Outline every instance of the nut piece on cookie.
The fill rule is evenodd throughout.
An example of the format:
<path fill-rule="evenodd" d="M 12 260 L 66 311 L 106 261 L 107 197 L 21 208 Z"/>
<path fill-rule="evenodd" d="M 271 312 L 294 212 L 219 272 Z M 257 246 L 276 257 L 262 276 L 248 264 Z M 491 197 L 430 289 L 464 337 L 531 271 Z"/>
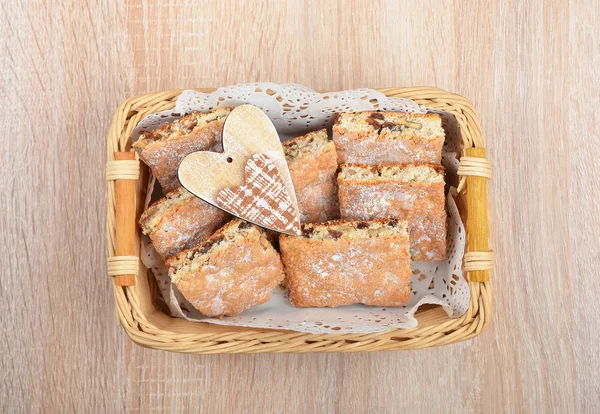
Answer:
<path fill-rule="evenodd" d="M 446 251 L 446 218 L 443 167 L 435 165 L 372 166 L 343 164 L 338 175 L 340 210 L 342 219 L 356 219 L 369 220 L 385 218 L 394 218 L 408 221 L 412 259 L 416 261 L 432 261 L 444 259 Z"/>
<path fill-rule="evenodd" d="M 295 191 L 299 209 L 301 221 L 305 223 L 322 222 L 339 218 L 339 208 L 337 196 L 337 184 L 335 179 L 337 168 L 337 157 L 334 143 L 328 140 L 327 132 L 324 128 L 282 143 Z"/>
<path fill-rule="evenodd" d="M 195 111 L 156 130 L 141 135 L 139 139 L 132 145 L 141 159 L 148 165 L 166 193 L 181 186 L 177 174 L 179 165 L 185 156 L 197 151 L 222 151 L 222 131 L 225 120 L 232 108 L 218 108 L 208 113 L 199 113 Z"/>
<path fill-rule="evenodd" d="M 182 251 L 193 247 L 211 235 L 231 219 L 230 215 L 195 196 L 181 186 L 153 204 L 141 215 L 140 222 L 143 233 L 149 236 L 156 251 L 165 259 L 170 257 Z"/>
<path fill-rule="evenodd" d="M 283 266 L 279 255 L 266 238 L 264 230 L 246 221 L 234 219 L 221 228 L 213 235 L 193 248 L 182 252 L 167 261 L 171 280 L 189 303 L 206 316 L 233 316 L 269 300 L 271 291 L 284 279 Z"/>
<path fill-rule="evenodd" d="M 410 297 L 411 281 L 411 272 L 409 246 L 409 238 L 406 222 L 391 219 L 372 221 L 347 221 L 341 220 L 303 225 L 303 236 L 296 237 L 284 235 L 280 236 L 280 247 L 285 270 L 290 302 L 296 307 L 336 307 L 360 303 L 375 306 L 404 306 Z"/>
<path fill-rule="evenodd" d="M 333 127 L 333 133 L 332 137 L 336 147 L 339 163 L 368 164 L 366 165 L 422 163 L 440 164 L 445 136 L 440 115 L 433 113 L 422 114 L 395 112 L 362 112 L 360 113 L 342 113 L 337 115 Z"/>

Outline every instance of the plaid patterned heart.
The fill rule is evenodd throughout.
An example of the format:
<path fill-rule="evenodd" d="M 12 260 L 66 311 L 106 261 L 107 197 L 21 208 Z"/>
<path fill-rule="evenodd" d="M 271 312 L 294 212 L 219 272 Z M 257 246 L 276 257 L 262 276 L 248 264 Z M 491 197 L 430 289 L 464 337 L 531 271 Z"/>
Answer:
<path fill-rule="evenodd" d="M 226 188 L 218 192 L 216 200 L 218 206 L 239 217 L 261 226 L 285 233 L 300 234 L 300 222 L 298 213 L 289 195 L 283 180 L 276 166 L 268 156 L 263 154 L 254 154 L 247 162 L 244 169 L 246 182 L 244 186 Z"/>

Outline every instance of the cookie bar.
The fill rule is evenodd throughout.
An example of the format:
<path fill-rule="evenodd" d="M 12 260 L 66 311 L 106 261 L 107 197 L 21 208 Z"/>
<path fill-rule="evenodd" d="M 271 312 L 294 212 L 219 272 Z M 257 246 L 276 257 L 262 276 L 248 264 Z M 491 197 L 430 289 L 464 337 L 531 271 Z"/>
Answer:
<path fill-rule="evenodd" d="M 141 216 L 140 223 L 143 233 L 149 236 L 157 252 L 165 259 L 196 245 L 211 235 L 231 218 L 230 215 L 195 196 L 184 188 L 180 187 L 150 206 Z"/>
<path fill-rule="evenodd" d="M 343 164 L 338 175 L 340 210 L 342 219 L 361 219 L 365 220 L 385 218 L 395 218 L 408 221 L 412 259 L 418 261 L 432 261 L 444 259 L 446 250 L 446 218 L 443 167 L 430 165 L 379 166 L 353 165 Z"/>
<path fill-rule="evenodd" d="M 170 192 L 180 186 L 177 172 L 179 165 L 184 157 L 195 151 L 222 151 L 221 136 L 225 119 L 230 112 L 231 108 L 219 108 L 209 113 L 199 113 L 195 111 L 190 114 L 165 125 L 161 128 L 141 135 L 139 139 L 132 145 L 141 158 L 150 168 L 161 185 L 165 193 Z"/>
<path fill-rule="evenodd" d="M 303 236 L 280 236 L 280 245 L 291 304 L 298 307 L 336 307 L 360 303 L 377 306 L 401 306 L 407 303 L 410 296 L 411 282 L 411 272 L 409 246 L 409 238 L 406 222 L 391 219 L 372 221 L 336 221 L 303 225 Z"/>
<path fill-rule="evenodd" d="M 337 184 L 335 179 L 337 168 L 337 158 L 335 146 L 328 138 L 326 129 L 322 129 L 282 143 L 295 191 L 302 222 L 321 222 L 339 218 L 339 207 L 337 197 Z"/>
<path fill-rule="evenodd" d="M 198 310 L 207 316 L 232 316 L 269 300 L 271 291 L 284 279 L 283 266 L 278 253 L 267 240 L 262 229 L 246 221 L 233 219 L 213 235 L 193 248 L 182 252 L 167 261 L 170 278 L 185 298 Z"/>
<path fill-rule="evenodd" d="M 342 113 L 337 115 L 333 127 L 333 133 L 332 137 L 336 147 L 339 163 L 368 164 L 366 165 L 422 163 L 440 164 L 445 136 L 440 115 L 432 113 L 423 114 L 392 112 L 362 112 L 360 113 Z"/>

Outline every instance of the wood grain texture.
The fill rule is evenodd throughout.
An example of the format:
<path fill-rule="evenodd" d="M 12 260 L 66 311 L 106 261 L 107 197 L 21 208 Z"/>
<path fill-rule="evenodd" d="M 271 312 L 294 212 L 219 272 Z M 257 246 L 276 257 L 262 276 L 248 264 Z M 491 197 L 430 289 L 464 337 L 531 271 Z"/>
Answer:
<path fill-rule="evenodd" d="M 115 200 L 116 208 L 115 227 L 117 231 L 115 243 L 115 255 L 120 256 L 136 256 L 135 237 L 137 223 L 135 219 L 136 207 L 135 184 L 135 180 L 115 180 Z M 122 286 L 133 286 L 136 282 L 136 274 L 117 275 L 113 279 L 115 284 Z M 135 154 L 132 152 L 117 152 L 113 154 L 115 160 L 135 160 Z"/>
<path fill-rule="evenodd" d="M 490 239 L 489 232 L 481 232 L 477 229 L 489 229 L 489 225 L 488 214 L 485 206 L 489 206 L 488 195 L 488 181 L 485 177 L 477 176 L 467 176 L 467 208 L 468 216 L 466 224 L 467 228 L 468 248 L 468 252 L 486 252 L 490 251 L 489 240 Z M 489 270 L 476 270 L 468 273 L 468 280 L 472 281 L 483 282 L 488 281 L 491 273 Z M 479 147 L 465 149 L 465 156 L 472 157 L 486 158 L 485 148 Z M 467 256 L 463 261 L 467 264 Z"/>
<path fill-rule="evenodd" d="M 470 1 L 391 2 L 355 1 L 189 1 L 36 1 L 0 2 L 0 94 L 6 107 L 0 114 L 0 310 L 3 328 L 0 349 L 0 411 L 45 412 L 201 411 L 206 412 L 467 412 L 597 412 L 600 408 L 600 308 L 594 299 L 600 294 L 600 230 L 599 103 L 600 83 L 595 69 L 600 63 L 599 2 L 589 0 L 540 2 Z M 490 184 L 491 221 L 498 268 L 494 275 L 495 315 L 491 326 L 476 340 L 422 351 L 358 354 L 181 356 L 134 346 L 116 324 L 110 280 L 106 275 L 104 154 L 106 132 L 116 105 L 131 95 L 173 88 L 206 87 L 260 80 L 303 83 L 316 89 L 429 85 L 466 95 L 478 109 L 495 175 Z"/>

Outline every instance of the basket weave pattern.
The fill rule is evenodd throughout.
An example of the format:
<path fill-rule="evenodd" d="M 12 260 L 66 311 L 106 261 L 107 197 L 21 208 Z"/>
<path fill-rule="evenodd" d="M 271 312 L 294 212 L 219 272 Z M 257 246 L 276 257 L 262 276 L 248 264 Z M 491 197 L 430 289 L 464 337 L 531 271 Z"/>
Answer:
<path fill-rule="evenodd" d="M 479 276 L 470 280 L 471 300 L 467 312 L 459 318 L 451 319 L 438 307 L 417 311 L 419 326 L 412 329 L 400 329 L 370 334 L 313 334 L 265 329 L 232 327 L 190 322 L 170 317 L 155 308 L 152 299 L 153 292 L 147 278 L 152 276 L 135 256 L 115 256 L 115 179 L 136 180 L 137 221 L 144 200 L 148 171 L 136 161 L 115 161 L 113 153 L 131 151 L 131 133 L 139 121 L 149 114 L 173 108 L 181 90 L 176 90 L 145 95 L 128 99 L 118 108 L 110 128 L 107 143 L 107 167 L 106 176 L 108 188 L 107 206 L 108 272 L 111 276 L 133 273 L 138 274 L 136 285 L 124 287 L 113 284 L 118 320 L 133 341 L 143 346 L 177 352 L 198 353 L 316 352 L 340 352 L 411 349 L 448 344 L 475 337 L 486 327 L 491 317 L 492 290 L 489 275 L 494 260 L 491 252 L 468 252 L 465 256 L 464 271 L 479 271 Z M 471 103 L 461 96 L 435 88 L 418 87 L 378 89 L 388 96 L 410 98 L 420 105 L 442 110 L 454 115 L 459 125 L 464 148 L 483 148 L 483 138 L 476 112 Z M 465 186 L 465 176 L 491 177 L 491 168 L 487 159 L 463 156 L 459 172 L 461 179 L 460 189 Z M 466 203 L 458 203 L 462 216 Z M 136 234 L 138 247 L 141 233 Z M 467 232 L 467 242 L 473 236 Z"/>

